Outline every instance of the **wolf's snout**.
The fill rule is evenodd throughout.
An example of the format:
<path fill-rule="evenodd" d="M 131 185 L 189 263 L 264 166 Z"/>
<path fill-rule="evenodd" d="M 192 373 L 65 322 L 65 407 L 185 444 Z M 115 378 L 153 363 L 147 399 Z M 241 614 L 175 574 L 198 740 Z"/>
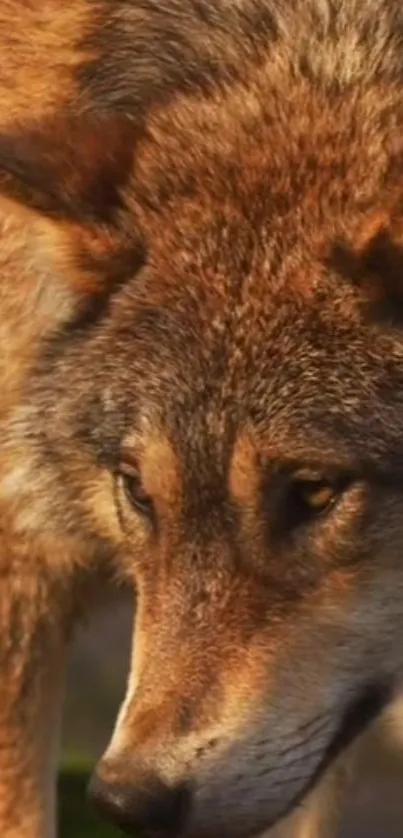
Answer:
<path fill-rule="evenodd" d="M 190 795 L 189 789 L 185 786 L 168 787 L 158 776 L 139 767 L 134 768 L 131 762 L 129 774 L 127 766 L 120 771 L 118 766 L 109 767 L 104 771 L 100 769 L 92 777 L 89 788 L 89 795 L 96 807 L 105 818 L 128 834 L 146 838 L 162 838 L 180 833 L 186 817 Z"/>

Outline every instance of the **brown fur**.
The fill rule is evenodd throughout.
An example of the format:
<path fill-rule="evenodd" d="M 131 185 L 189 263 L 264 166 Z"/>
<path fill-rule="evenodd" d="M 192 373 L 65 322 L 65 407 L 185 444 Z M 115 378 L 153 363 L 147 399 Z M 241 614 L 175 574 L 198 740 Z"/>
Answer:
<path fill-rule="evenodd" d="M 100 767 L 101 795 L 114 818 L 149 835 L 146 776 L 155 775 L 153 788 L 175 787 L 188 802 L 185 821 L 173 831 L 185 838 L 247 838 L 271 826 L 292 830 L 300 837 L 329 834 L 327 797 L 347 771 L 339 754 L 391 699 L 401 682 L 402 415 L 403 130 L 403 17 L 399 0 L 219 0 L 77 0 L 64 9 L 57 0 L 0 1 L 0 195 L 2 311 L 0 326 L 0 502 L 2 525 L 0 571 L 4 592 L 1 614 L 0 827 L 3 838 L 48 838 L 53 832 L 51 788 L 64 653 L 74 620 L 112 573 L 137 588 L 138 602 L 132 672 L 113 741 Z M 318 515 L 317 503 L 334 493 L 334 504 Z"/>

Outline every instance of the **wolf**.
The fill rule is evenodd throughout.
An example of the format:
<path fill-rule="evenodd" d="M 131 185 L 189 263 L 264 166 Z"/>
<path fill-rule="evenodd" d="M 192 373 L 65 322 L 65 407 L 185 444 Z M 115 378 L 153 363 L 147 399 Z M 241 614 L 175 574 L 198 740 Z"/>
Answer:
<path fill-rule="evenodd" d="M 48 838 L 54 834 L 54 787 L 66 651 L 77 620 L 104 594 L 111 578 L 131 587 L 136 595 L 135 639 L 127 693 L 109 746 L 92 779 L 90 793 L 105 815 L 129 834 L 154 838 L 249 838 L 295 820 L 296 835 L 330 835 L 328 801 L 346 770 L 344 758 L 401 690 L 403 497 L 403 9 L 400 0 L 83 0 L 0 0 L 0 227 L 1 231 L 0 408 L 1 611 L 0 820 L 2 838 Z"/>

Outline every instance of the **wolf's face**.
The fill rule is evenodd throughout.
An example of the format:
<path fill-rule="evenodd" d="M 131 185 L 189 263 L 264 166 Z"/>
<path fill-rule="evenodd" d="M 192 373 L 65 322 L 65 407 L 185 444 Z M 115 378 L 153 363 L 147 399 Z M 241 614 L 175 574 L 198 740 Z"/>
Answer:
<path fill-rule="evenodd" d="M 101 771 L 106 806 L 123 826 L 162 832 L 169 827 L 188 836 L 249 836 L 272 824 L 302 797 L 335 754 L 388 700 L 399 672 L 402 581 L 401 349 L 395 333 L 365 319 L 360 291 L 338 274 L 339 263 L 322 265 L 302 241 L 274 263 L 268 246 L 244 217 L 199 220 L 191 244 L 176 239 L 189 219 L 174 212 L 168 239 L 150 245 L 148 261 L 90 322 L 72 326 L 50 344 L 35 381 L 23 433 L 44 487 L 32 500 L 42 525 L 87 539 L 112 555 L 119 571 L 134 582 L 138 597 L 133 663 L 125 704 Z"/>
<path fill-rule="evenodd" d="M 48 544 L 67 544 L 78 561 L 84 548 L 111 558 L 119 574 L 132 581 L 138 598 L 132 668 L 125 702 L 93 790 L 111 816 L 127 829 L 153 836 L 170 832 L 189 838 L 248 838 L 276 822 L 301 799 L 342 747 L 377 713 L 393 692 L 401 671 L 403 449 L 402 444 L 403 357 L 400 286 L 402 260 L 400 191 L 396 175 L 401 164 L 401 99 L 391 86 L 387 97 L 371 89 L 361 94 L 310 90 L 307 80 L 287 79 L 287 97 L 277 79 L 264 98 L 262 88 L 240 85 L 226 93 L 162 107 L 149 119 L 147 131 L 132 136 L 130 124 L 104 133 L 107 165 L 99 139 L 78 136 L 77 166 L 89 142 L 87 181 L 76 196 L 74 180 L 59 201 L 57 191 L 42 199 L 43 185 L 20 176 L 32 162 L 32 138 L 5 148 L 19 157 L 17 166 L 5 158 L 3 187 L 10 199 L 25 202 L 47 216 L 35 230 L 37 252 L 51 263 L 59 286 L 70 276 L 71 311 L 44 344 L 19 406 L 5 428 L 11 464 L 0 490 L 10 500 L 15 529 Z M 61 170 L 71 172 L 73 141 Z M 99 210 L 90 213 L 94 189 Z M 77 315 L 77 298 L 87 298 Z"/>

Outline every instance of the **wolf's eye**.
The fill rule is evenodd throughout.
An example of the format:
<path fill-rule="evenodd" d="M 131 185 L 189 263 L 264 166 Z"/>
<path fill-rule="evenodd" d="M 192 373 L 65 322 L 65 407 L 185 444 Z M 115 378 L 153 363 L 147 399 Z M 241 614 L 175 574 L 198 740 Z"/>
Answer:
<path fill-rule="evenodd" d="M 153 503 L 151 498 L 144 490 L 139 473 L 135 466 L 131 464 L 125 463 L 121 466 L 121 477 L 125 493 L 128 500 L 133 507 L 144 516 L 152 517 L 153 512 Z"/>
<path fill-rule="evenodd" d="M 325 509 L 335 499 L 336 493 L 335 486 L 329 485 L 322 481 L 299 481 L 295 488 L 299 501 L 307 506 L 313 512 L 319 512 Z"/>
<path fill-rule="evenodd" d="M 307 474 L 302 472 L 296 474 L 290 488 L 290 499 L 296 514 L 301 518 L 317 515 L 328 510 L 336 501 L 346 487 L 347 483 L 346 478 L 330 478 Z"/>

